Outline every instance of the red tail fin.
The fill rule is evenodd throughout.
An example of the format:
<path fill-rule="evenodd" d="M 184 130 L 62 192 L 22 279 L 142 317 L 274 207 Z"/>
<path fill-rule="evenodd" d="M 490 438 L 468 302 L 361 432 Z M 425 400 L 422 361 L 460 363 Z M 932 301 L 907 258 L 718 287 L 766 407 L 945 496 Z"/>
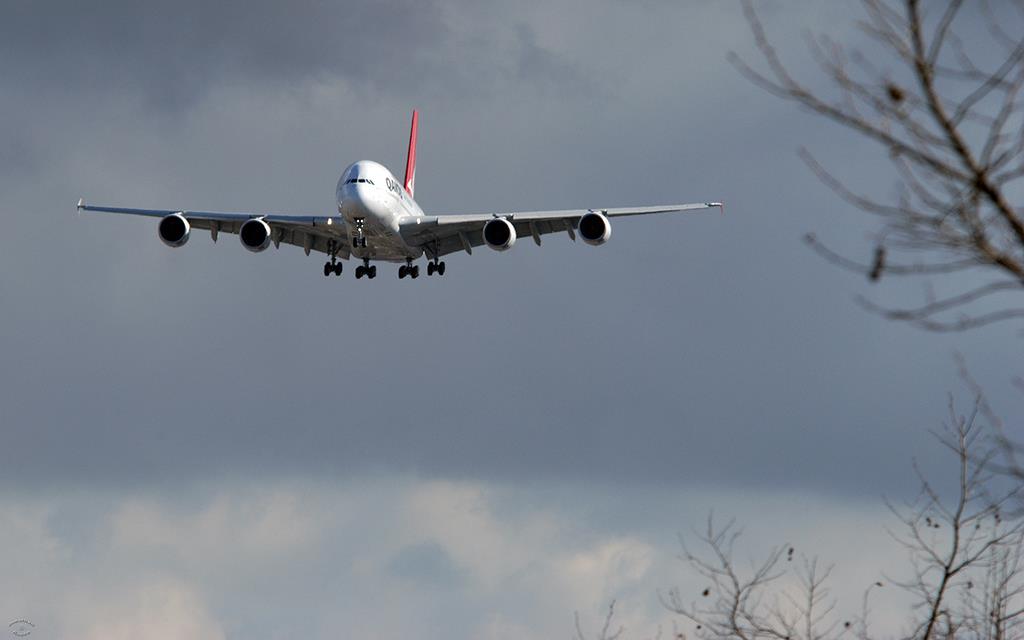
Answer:
<path fill-rule="evenodd" d="M 406 170 L 405 175 L 405 188 L 410 197 L 414 197 L 416 158 L 416 144 L 418 129 L 418 111 L 414 110 L 412 116 L 412 122 L 408 149 Z"/>

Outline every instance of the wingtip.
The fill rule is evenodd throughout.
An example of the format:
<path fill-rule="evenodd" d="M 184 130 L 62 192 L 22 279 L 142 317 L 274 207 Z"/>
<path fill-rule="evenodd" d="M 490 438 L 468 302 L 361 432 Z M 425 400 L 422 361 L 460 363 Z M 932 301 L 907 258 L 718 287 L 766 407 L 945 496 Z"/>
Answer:
<path fill-rule="evenodd" d="M 720 208 L 721 213 L 724 214 L 724 203 L 722 202 L 709 202 L 705 204 L 709 207 L 715 207 Z"/>
<path fill-rule="evenodd" d="M 78 214 L 81 214 L 85 205 L 84 198 L 80 198 L 77 204 L 77 208 L 76 210 Z"/>

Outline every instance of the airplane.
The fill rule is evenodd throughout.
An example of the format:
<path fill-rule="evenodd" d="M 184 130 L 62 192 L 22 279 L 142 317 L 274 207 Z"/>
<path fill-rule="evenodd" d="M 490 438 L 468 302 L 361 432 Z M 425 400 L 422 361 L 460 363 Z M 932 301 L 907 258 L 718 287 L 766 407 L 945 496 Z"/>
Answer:
<path fill-rule="evenodd" d="M 450 215 L 426 215 L 414 199 L 418 126 L 418 111 L 413 110 L 404 182 L 399 182 L 389 170 L 379 163 L 362 159 L 350 165 L 343 171 L 336 188 L 337 215 L 303 216 L 250 212 L 233 213 L 164 209 L 144 209 L 91 205 L 80 198 L 77 211 L 115 213 L 159 218 L 158 235 L 163 244 L 176 248 L 187 244 L 192 228 L 208 230 L 215 243 L 220 232 L 237 234 L 244 249 L 257 253 L 284 243 L 302 247 L 307 256 L 313 251 L 328 255 L 323 268 L 323 276 L 342 275 L 342 260 L 362 260 L 355 270 L 356 279 L 377 277 L 377 262 L 400 263 L 398 279 L 418 279 L 421 268 L 413 262 L 426 255 L 428 276 L 444 276 L 446 268 L 442 257 L 462 250 L 471 255 L 474 247 L 485 245 L 496 252 L 510 250 L 518 238 L 530 236 L 539 247 L 542 235 L 564 231 L 575 242 L 577 235 L 588 245 L 603 245 L 611 236 L 610 218 L 693 211 L 717 207 L 724 211 L 722 202 L 710 202 L 641 207 Z"/>

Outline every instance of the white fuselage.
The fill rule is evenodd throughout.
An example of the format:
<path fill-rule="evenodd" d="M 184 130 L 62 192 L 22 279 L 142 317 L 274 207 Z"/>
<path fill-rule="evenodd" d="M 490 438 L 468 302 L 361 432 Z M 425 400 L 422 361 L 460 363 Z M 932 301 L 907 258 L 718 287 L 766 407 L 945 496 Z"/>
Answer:
<path fill-rule="evenodd" d="M 403 262 L 420 257 L 423 252 L 421 248 L 408 246 L 404 241 L 400 232 L 400 221 L 424 217 L 423 211 L 406 191 L 402 183 L 384 166 L 376 162 L 363 160 L 351 164 L 342 174 L 338 182 L 336 193 L 337 208 L 344 220 L 349 232 L 349 240 L 352 244 L 351 253 L 355 258 L 379 261 Z M 359 237 L 365 238 L 365 246 L 360 242 L 352 240 Z"/>

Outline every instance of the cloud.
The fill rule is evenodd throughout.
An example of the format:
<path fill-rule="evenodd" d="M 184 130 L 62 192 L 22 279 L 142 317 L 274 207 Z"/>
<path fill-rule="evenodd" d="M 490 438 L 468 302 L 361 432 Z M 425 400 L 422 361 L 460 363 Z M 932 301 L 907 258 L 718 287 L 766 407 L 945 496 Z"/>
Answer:
<path fill-rule="evenodd" d="M 275 554 L 315 543 L 320 534 L 310 514 L 305 511 L 301 496 L 284 492 L 242 500 L 219 497 L 196 513 L 178 513 L 161 508 L 147 500 L 127 501 L 111 517 L 111 538 L 114 545 L 124 550 L 157 548 L 165 550 L 179 560 L 191 565 L 206 564 L 214 556 L 224 561 L 223 549 L 227 548 L 244 557 Z"/>
<path fill-rule="evenodd" d="M 79 592 L 75 594 L 63 625 L 68 637 L 82 638 L 86 640 L 128 640 L 136 638 L 167 640 L 186 637 L 201 640 L 221 640 L 229 636 L 205 608 L 196 593 L 183 584 L 172 581 L 156 581 L 128 589 L 99 594 L 99 597 Z M 48 630 L 40 628 L 39 635 L 49 636 Z"/>
<path fill-rule="evenodd" d="M 423 542 L 410 545 L 400 550 L 388 564 L 387 571 L 396 576 L 425 584 L 435 584 L 444 586 L 449 588 L 462 582 L 463 578 L 460 571 L 444 548 L 435 542 Z"/>
<path fill-rule="evenodd" d="M 588 629 L 598 622 L 603 608 L 616 599 L 619 622 L 638 635 L 683 623 L 659 605 L 657 591 L 677 586 L 683 594 L 697 594 L 705 585 L 679 561 L 674 531 L 689 532 L 710 504 L 750 524 L 750 534 L 741 541 L 737 557 L 757 557 L 772 543 L 787 541 L 804 553 L 838 563 L 834 588 L 842 611 L 858 608 L 862 587 L 903 566 L 900 549 L 886 536 L 887 513 L 882 505 L 840 505 L 803 493 L 630 491 L 618 498 L 651 517 L 633 520 L 599 489 L 569 489 L 367 476 L 341 483 L 283 480 L 202 482 L 167 493 L 114 490 L 40 494 L 31 499 L 9 495 L 1 501 L 4 572 L 0 577 L 1 615 L 32 620 L 40 637 L 234 637 L 272 638 L 288 635 L 323 639 L 345 633 L 383 637 L 547 637 L 570 634 L 574 610 Z M 900 599 L 891 595 L 876 607 L 878 628 L 893 628 L 903 619 Z M 601 512 L 620 514 L 614 527 L 602 522 Z"/>

